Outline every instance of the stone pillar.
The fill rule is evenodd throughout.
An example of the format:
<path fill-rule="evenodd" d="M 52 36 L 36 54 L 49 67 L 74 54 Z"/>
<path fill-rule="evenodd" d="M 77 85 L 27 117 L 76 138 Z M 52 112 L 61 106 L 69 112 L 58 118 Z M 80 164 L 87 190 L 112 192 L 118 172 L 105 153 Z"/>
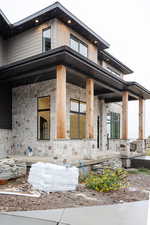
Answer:
<path fill-rule="evenodd" d="M 86 84 L 86 138 L 89 139 L 94 138 L 94 80 L 92 79 L 87 79 Z"/>
<path fill-rule="evenodd" d="M 56 68 L 56 137 L 57 139 L 66 138 L 66 67 L 62 65 L 57 65 Z"/>
<path fill-rule="evenodd" d="M 144 140 L 144 99 L 140 98 L 139 99 L 139 140 Z"/>
<path fill-rule="evenodd" d="M 127 140 L 128 138 L 128 92 L 126 91 L 123 92 L 122 107 L 122 138 L 123 140 Z"/>

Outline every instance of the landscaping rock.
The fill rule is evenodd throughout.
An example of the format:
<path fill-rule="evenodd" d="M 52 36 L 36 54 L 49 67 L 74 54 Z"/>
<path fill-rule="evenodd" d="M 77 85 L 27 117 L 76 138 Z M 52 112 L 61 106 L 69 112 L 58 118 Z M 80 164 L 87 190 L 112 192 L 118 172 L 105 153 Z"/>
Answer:
<path fill-rule="evenodd" d="M 0 180 L 8 180 L 13 178 L 17 178 L 22 176 L 26 174 L 26 165 L 25 163 L 18 160 L 17 160 L 10 158 L 6 158 L 4 159 L 0 159 Z"/>
<path fill-rule="evenodd" d="M 111 159 L 106 159 L 101 162 L 98 164 L 93 166 L 92 169 L 95 170 L 103 171 L 103 169 L 108 168 L 116 169 L 118 168 L 122 168 L 122 162 L 120 158 L 113 158 Z"/>

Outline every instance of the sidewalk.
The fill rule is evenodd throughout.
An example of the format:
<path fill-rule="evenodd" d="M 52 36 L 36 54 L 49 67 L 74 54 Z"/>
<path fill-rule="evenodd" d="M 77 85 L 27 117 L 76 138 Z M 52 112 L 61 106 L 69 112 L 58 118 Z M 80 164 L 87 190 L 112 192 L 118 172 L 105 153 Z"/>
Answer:
<path fill-rule="evenodd" d="M 60 221 L 60 218 L 62 218 L 61 222 L 66 224 L 75 225 L 100 225 L 98 224 L 107 225 L 147 225 L 148 201 L 140 201 L 138 202 L 127 203 L 105 206 L 96 206 L 90 207 L 72 208 L 64 209 L 48 210 L 40 211 L 16 212 L 12 212 L 8 214 L 11 215 L 15 215 L 33 218 L 39 219 L 43 219 L 49 221 Z M 55 225 L 55 223 L 49 223 L 45 221 L 44 225 Z M 13 223 L 1 223 L 4 225 L 16 225 L 17 223 L 11 224 Z M 41 223 L 36 223 L 36 225 L 43 225 L 41 221 Z M 21 225 L 26 225 L 26 223 L 22 223 L 22 221 L 21 220 Z M 35 223 L 31 221 L 30 224 L 34 225 Z M 1 218 L 1 214 L 0 217 L 0 221 L 2 221 Z"/>
<path fill-rule="evenodd" d="M 55 221 L 45 220 L 38 219 L 27 217 L 22 216 L 10 215 L 2 214 L 1 212 L 0 217 L 0 224 L 3 225 L 56 225 L 59 224 Z M 69 225 L 67 224 L 61 223 L 58 225 Z"/>

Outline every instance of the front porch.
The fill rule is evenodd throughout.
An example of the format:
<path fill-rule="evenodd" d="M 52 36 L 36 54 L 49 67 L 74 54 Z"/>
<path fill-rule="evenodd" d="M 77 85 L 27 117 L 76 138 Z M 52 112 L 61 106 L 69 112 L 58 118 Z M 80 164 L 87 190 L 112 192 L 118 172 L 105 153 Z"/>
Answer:
<path fill-rule="evenodd" d="M 9 100 L 5 105 L 1 96 L 0 103 L 4 105 L 4 110 L 0 112 L 0 116 L 4 118 L 5 112 L 9 113 L 5 122 L 0 121 L 1 148 L 4 155 L 19 155 L 23 157 L 27 154 L 29 149 L 32 150 L 32 157 L 47 157 L 50 161 L 57 162 L 70 162 L 82 160 L 97 160 L 107 156 L 115 155 L 120 156 L 140 155 L 144 153 L 143 145 L 144 141 L 144 99 L 150 98 L 150 93 L 138 84 L 132 84 L 112 75 L 108 71 L 68 48 L 68 47 L 52 50 L 48 53 L 31 58 L 22 62 L 12 64 L 5 67 L 0 70 L 1 75 L 0 79 L 1 85 L 6 86 L 2 93 L 3 96 L 7 95 Z M 128 136 L 128 100 L 139 100 L 139 138 L 138 142 L 142 146 L 133 155 L 130 151 Z M 107 126 L 107 115 L 109 103 L 115 103 L 120 102 L 117 106 L 117 110 L 121 115 L 121 130 L 120 135 L 121 139 L 113 140 L 109 140 L 109 147 L 108 149 Z M 41 140 L 38 135 L 41 130 L 39 126 L 38 113 L 44 110 L 37 107 L 38 99 L 45 96 L 50 96 L 50 108 L 45 110 L 50 112 L 50 120 L 46 124 L 48 127 L 49 138 L 46 140 Z M 75 112 L 83 116 L 81 127 L 74 122 L 71 122 L 71 116 L 74 112 L 71 109 L 71 99 L 86 104 L 86 112 Z M 80 131 L 79 139 L 76 136 L 76 125 Z M 74 138 L 71 138 L 71 129 L 73 129 Z M 11 110 L 11 103 L 10 99 L 12 99 L 12 113 Z M 73 121 L 77 116 L 73 117 Z M 44 116 L 44 121 L 47 119 Z"/>

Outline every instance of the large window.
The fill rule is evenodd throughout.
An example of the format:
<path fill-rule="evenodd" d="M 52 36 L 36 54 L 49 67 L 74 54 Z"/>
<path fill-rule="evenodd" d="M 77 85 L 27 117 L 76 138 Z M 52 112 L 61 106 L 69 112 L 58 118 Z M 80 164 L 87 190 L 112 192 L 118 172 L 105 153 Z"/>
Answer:
<path fill-rule="evenodd" d="M 47 51 L 51 49 L 51 29 L 50 28 L 50 27 L 43 30 L 42 39 L 42 46 L 43 52 Z"/>
<path fill-rule="evenodd" d="M 87 103 L 76 100 L 71 100 L 71 104 L 70 117 L 70 138 L 73 139 L 81 139 L 85 138 L 85 131 L 86 115 L 86 104 Z"/>
<path fill-rule="evenodd" d="M 111 112 L 107 114 L 107 133 L 109 138 L 112 139 L 119 139 L 120 137 L 120 115 L 119 113 Z"/>
<path fill-rule="evenodd" d="M 48 96 L 46 97 L 39 97 L 38 100 L 38 140 L 49 140 L 50 138 L 50 97 Z"/>
<path fill-rule="evenodd" d="M 70 37 L 70 47 L 81 54 L 86 57 L 88 56 L 88 49 L 87 45 L 74 36 L 72 34 Z"/>

